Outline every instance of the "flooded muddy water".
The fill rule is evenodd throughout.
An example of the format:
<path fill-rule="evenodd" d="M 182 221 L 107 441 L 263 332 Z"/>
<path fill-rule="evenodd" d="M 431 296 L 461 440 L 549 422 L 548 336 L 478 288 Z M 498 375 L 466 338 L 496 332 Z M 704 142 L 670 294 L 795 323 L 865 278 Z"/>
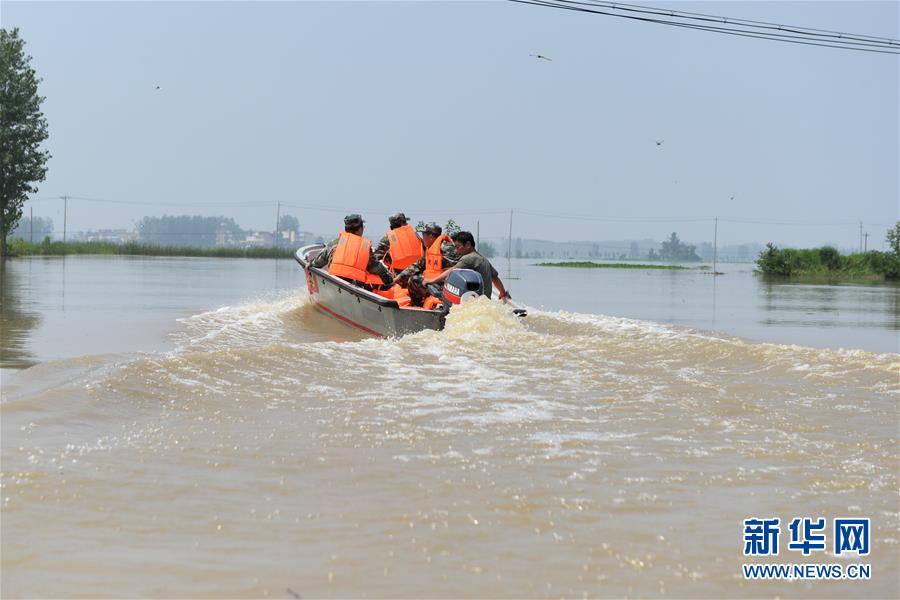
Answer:
<path fill-rule="evenodd" d="M 511 287 L 515 300 L 530 306 L 528 318 L 516 319 L 502 305 L 478 300 L 453 310 L 445 330 L 377 340 L 321 314 L 308 302 L 301 273 L 291 261 L 85 257 L 9 261 L 3 271 L 2 405 L 2 597 L 362 597 L 897 597 L 900 557 L 898 287 L 778 285 L 758 281 L 743 264 L 717 278 L 698 272 L 579 272 L 514 264 Z M 871 518 L 871 553 L 864 557 L 835 557 L 830 550 L 806 556 L 786 548 L 793 517 Z M 740 565 L 750 563 L 870 563 L 873 575 L 867 581 L 748 581 Z M 744 519 L 781 518 L 781 554 L 776 557 L 744 557 Z"/>

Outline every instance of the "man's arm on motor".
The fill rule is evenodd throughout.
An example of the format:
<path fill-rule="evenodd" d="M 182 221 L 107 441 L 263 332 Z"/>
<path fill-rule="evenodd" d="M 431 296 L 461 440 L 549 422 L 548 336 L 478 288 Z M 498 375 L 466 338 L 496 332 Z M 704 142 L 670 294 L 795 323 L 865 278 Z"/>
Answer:
<path fill-rule="evenodd" d="M 429 279 L 425 279 L 425 285 L 429 284 L 438 283 L 442 282 L 449 276 L 450 272 L 456 269 L 456 267 L 452 267 L 445 270 L 441 273 Z"/>
<path fill-rule="evenodd" d="M 498 299 L 503 300 L 510 300 L 511 296 L 506 290 L 498 275 L 492 278 L 492 282 L 494 286 L 499 292 Z"/>

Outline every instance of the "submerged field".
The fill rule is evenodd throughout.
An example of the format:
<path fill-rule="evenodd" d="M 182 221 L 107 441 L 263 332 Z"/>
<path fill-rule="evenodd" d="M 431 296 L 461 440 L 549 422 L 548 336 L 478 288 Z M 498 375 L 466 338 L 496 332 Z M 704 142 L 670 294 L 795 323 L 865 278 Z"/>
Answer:
<path fill-rule="evenodd" d="M 651 269 L 674 270 L 690 270 L 693 268 L 675 265 L 659 264 L 631 263 L 599 263 L 588 261 L 574 261 L 572 262 L 554 262 L 536 263 L 535 266 L 550 267 L 561 267 L 586 269 L 603 268 L 634 269 Z M 692 269 L 709 269 L 708 265 L 707 266 L 695 267 Z"/>

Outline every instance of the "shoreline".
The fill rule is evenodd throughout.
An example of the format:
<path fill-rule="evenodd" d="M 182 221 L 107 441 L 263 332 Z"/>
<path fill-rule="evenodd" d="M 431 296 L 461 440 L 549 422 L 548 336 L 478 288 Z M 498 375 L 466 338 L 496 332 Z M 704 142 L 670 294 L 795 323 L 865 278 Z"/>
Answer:
<path fill-rule="evenodd" d="M 103 255 L 140 256 L 231 258 L 293 258 L 296 249 L 283 247 L 253 247 L 249 248 L 227 247 L 169 246 L 131 242 L 120 244 L 105 242 L 49 242 L 33 243 L 18 239 L 10 241 L 8 258 L 31 256 Z"/>

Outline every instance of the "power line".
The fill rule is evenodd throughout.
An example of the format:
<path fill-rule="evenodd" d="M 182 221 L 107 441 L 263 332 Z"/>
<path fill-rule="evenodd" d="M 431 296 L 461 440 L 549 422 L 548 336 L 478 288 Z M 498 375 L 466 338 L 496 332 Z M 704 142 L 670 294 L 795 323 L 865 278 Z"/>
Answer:
<path fill-rule="evenodd" d="M 619 223 L 686 223 L 713 222 L 717 217 L 700 215 L 688 216 L 628 216 L 573 213 L 524 209 L 515 209 L 518 214 L 542 218 L 584 221 L 601 221 Z M 74 196 L 32 198 L 31 201 L 61 200 L 75 200 L 128 205 L 195 207 L 220 208 L 242 206 L 271 206 L 273 201 L 218 202 L 214 203 L 202 202 L 163 203 L 157 202 L 121 200 Z M 729 223 L 817 227 L 826 226 L 844 227 L 850 225 L 857 225 L 860 221 L 852 219 L 835 220 L 783 219 L 774 219 L 719 216 L 719 221 Z M 455 210 L 451 208 L 445 209 L 415 211 L 415 216 L 440 216 L 457 217 L 461 216 L 476 217 L 507 215 L 509 211 L 504 209 L 488 210 Z M 310 210 L 344 214 L 359 212 L 371 215 L 390 215 L 397 211 L 365 210 L 353 208 L 308 204 L 297 204 L 278 202 L 280 206 L 304 210 Z M 866 226 L 892 228 L 895 224 L 865 222 Z"/>
<path fill-rule="evenodd" d="M 714 217 L 630 217 L 577 214 L 555 213 L 553 212 L 517 209 L 517 213 L 541 217 L 575 220 L 591 220 L 617 222 L 696 222 L 711 221 Z"/>
<path fill-rule="evenodd" d="M 396 211 L 366 210 L 358 208 L 342 208 L 330 206 L 299 204 L 292 204 L 281 202 L 282 206 L 293 208 L 346 214 L 356 212 L 373 215 L 383 215 L 388 216 L 398 212 Z M 457 215 L 475 216 L 486 215 L 496 215 L 505 214 L 509 211 L 503 210 L 456 210 L 449 208 L 450 209 L 427 210 L 416 210 L 415 215 L 446 215 L 450 213 Z"/>
<path fill-rule="evenodd" d="M 663 9 L 639 5 L 601 0 L 554 0 L 563 4 L 595 6 L 615 10 L 672 17 L 703 22 L 713 22 L 736 26 L 742 26 L 761 29 L 815 36 L 824 39 L 830 38 L 834 40 L 849 43 L 853 41 L 881 44 L 900 48 L 900 40 L 884 37 L 834 31 L 745 19 L 724 17 L 701 13 Z"/>
<path fill-rule="evenodd" d="M 76 196 L 70 196 L 46 197 L 29 199 L 29 201 L 39 201 L 62 200 L 64 199 L 103 203 L 126 205 L 172 206 L 177 207 L 183 206 L 198 207 L 241 206 L 252 206 L 271 205 L 272 201 L 248 201 L 226 202 L 209 202 L 193 201 L 171 202 L 127 200 L 123 200 Z"/>
<path fill-rule="evenodd" d="M 508 0 L 517 3 L 587 13 L 716 33 L 791 43 L 876 53 L 900 55 L 900 41 L 894 39 L 827 31 L 795 26 L 790 26 L 692 13 L 592 0 Z M 627 11 L 667 17 L 666 19 L 630 14 L 622 14 L 607 11 Z"/>

